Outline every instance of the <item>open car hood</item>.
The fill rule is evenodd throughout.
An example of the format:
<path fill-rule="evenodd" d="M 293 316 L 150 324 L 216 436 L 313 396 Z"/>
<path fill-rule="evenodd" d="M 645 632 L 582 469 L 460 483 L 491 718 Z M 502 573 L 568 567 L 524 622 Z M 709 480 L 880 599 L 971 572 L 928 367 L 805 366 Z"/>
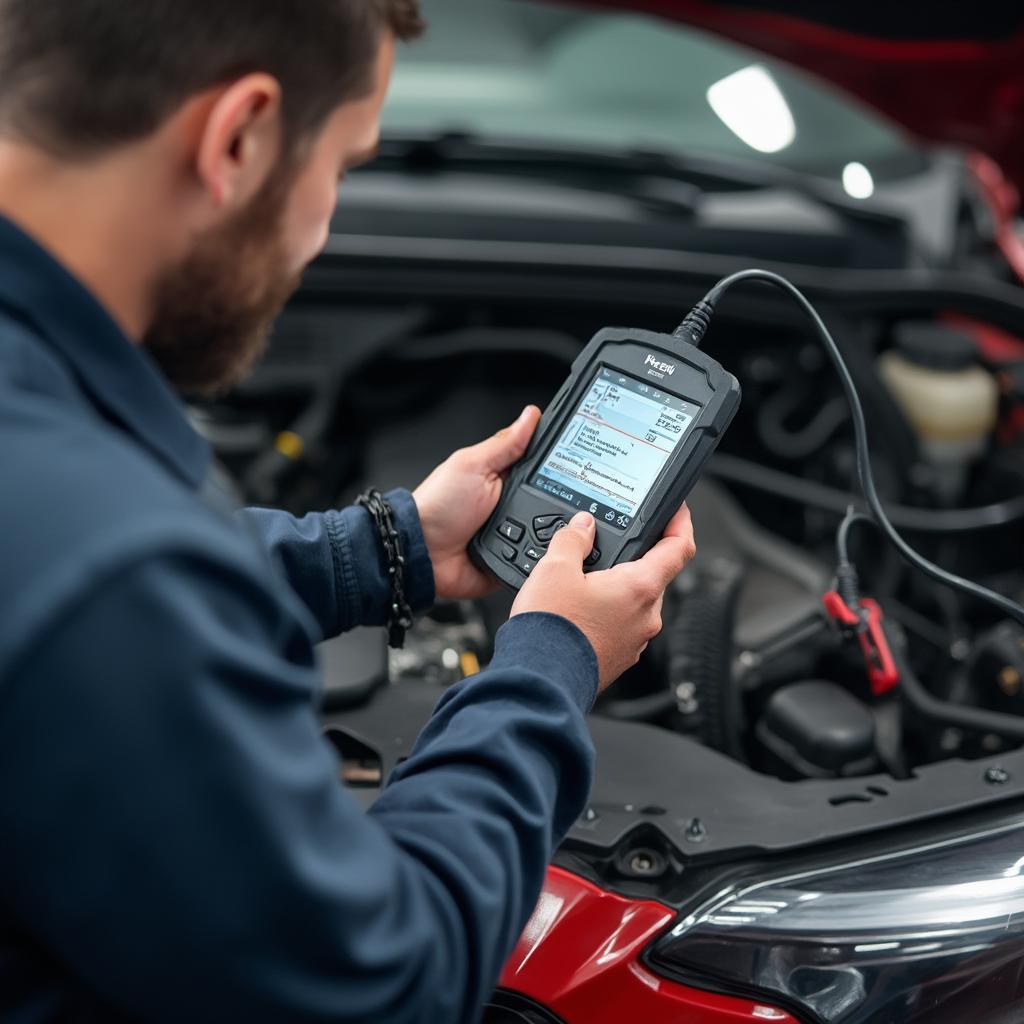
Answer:
<path fill-rule="evenodd" d="M 646 11 L 702 28 L 814 73 L 879 110 L 922 140 L 954 144 L 990 157 L 1018 189 L 1024 188 L 1024 4 L 976 0 L 969 4 L 936 4 L 931 0 L 907 0 L 892 4 L 830 4 L 812 0 L 586 0 L 590 4 Z"/>

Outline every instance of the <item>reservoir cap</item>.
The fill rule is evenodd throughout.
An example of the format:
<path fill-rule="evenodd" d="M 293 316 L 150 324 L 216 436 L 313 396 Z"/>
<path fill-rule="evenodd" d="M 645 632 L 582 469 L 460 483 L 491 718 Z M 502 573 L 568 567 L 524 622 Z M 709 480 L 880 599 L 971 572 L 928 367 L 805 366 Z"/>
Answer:
<path fill-rule="evenodd" d="M 952 373 L 969 368 L 977 362 L 977 351 L 974 341 L 968 335 L 943 325 L 925 321 L 912 321 L 899 324 L 895 327 L 894 336 L 897 350 L 910 362 L 920 367 Z"/>

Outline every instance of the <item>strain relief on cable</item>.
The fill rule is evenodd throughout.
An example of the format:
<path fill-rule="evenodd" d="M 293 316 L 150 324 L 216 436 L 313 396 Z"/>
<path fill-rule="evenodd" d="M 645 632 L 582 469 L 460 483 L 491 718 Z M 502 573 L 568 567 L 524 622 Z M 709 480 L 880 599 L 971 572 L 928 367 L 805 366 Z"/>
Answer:
<path fill-rule="evenodd" d="M 702 340 L 710 324 L 715 309 L 708 301 L 703 300 L 697 303 L 678 327 L 673 333 L 674 337 L 699 347 Z"/>
<path fill-rule="evenodd" d="M 860 607 L 860 589 L 859 578 L 856 568 L 849 561 L 842 561 L 837 568 L 835 582 L 835 589 L 847 606 L 854 612 L 858 612 Z"/>

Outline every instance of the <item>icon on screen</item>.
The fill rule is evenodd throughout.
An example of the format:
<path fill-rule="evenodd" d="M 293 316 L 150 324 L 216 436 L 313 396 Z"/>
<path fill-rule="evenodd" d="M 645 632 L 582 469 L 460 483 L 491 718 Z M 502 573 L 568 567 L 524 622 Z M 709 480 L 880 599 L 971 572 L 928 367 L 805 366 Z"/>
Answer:
<path fill-rule="evenodd" d="M 599 507 L 597 502 L 591 504 L 589 510 L 591 514 L 597 513 Z"/>
<path fill-rule="evenodd" d="M 609 510 L 605 515 L 605 519 L 609 521 L 614 521 L 616 516 L 614 510 Z"/>

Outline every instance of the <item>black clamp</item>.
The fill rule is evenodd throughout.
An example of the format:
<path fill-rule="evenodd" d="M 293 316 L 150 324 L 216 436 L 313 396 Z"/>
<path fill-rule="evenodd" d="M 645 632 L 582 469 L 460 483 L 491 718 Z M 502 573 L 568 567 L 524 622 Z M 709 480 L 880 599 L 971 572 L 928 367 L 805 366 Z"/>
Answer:
<path fill-rule="evenodd" d="M 413 613 L 405 595 L 404 567 L 405 559 L 402 551 L 400 534 L 395 527 L 392 508 L 379 491 L 372 489 L 356 498 L 356 504 L 367 509 L 377 528 L 386 558 L 391 585 L 391 601 L 388 622 L 388 643 L 391 648 L 402 649 L 406 632 L 413 624 Z"/>

